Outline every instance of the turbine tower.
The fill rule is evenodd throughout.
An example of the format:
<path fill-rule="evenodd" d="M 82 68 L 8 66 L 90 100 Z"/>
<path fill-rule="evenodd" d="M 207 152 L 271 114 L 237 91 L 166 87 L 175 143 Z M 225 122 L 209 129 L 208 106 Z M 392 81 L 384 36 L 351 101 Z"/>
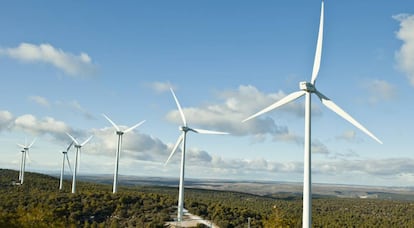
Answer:
<path fill-rule="evenodd" d="M 180 126 L 179 129 L 182 133 L 179 137 L 170 155 L 164 165 L 165 166 L 169 161 L 176 151 L 180 144 L 182 145 L 181 164 L 180 178 L 179 185 L 179 195 L 178 206 L 177 221 L 180 222 L 183 220 L 184 196 L 184 183 L 185 163 L 186 141 L 186 136 L 189 131 L 202 134 L 229 134 L 226 132 L 222 132 L 206 130 L 193 128 L 188 127 L 185 116 L 182 109 L 180 104 L 172 88 L 170 89 L 175 101 L 183 122 L 183 126 Z"/>
<path fill-rule="evenodd" d="M 21 183 L 21 179 L 23 170 L 23 166 L 25 155 L 25 151 L 23 148 L 21 151 L 21 156 L 22 154 L 20 163 L 19 178 L 18 176 L 19 183 Z"/>
<path fill-rule="evenodd" d="M 243 122 L 247 121 L 272 110 L 282 106 L 297 99 L 305 94 L 305 117 L 304 160 L 304 174 L 303 197 L 303 227 L 311 227 L 312 222 L 311 187 L 311 94 L 313 93 L 317 95 L 321 101 L 323 105 L 343 118 L 365 133 L 376 141 L 382 144 L 380 140 L 341 108 L 331 100 L 316 89 L 315 84 L 318 74 L 320 65 L 322 49 L 324 15 L 324 3 L 322 0 L 321 10 L 319 30 L 315 56 L 311 80 L 310 82 L 300 82 L 299 85 L 300 90 L 292 93 L 281 99 L 268 107 L 245 119 Z"/>
<path fill-rule="evenodd" d="M 93 136 L 92 134 L 89 138 L 88 138 L 82 143 L 81 144 L 72 136 L 68 133 L 66 133 L 71 139 L 72 141 L 75 145 L 76 150 L 75 161 L 75 165 L 73 173 L 72 188 L 72 193 L 75 193 L 76 191 L 76 178 L 78 166 L 78 156 L 79 156 L 81 151 L 81 147 L 85 145 L 86 143 L 90 141 Z"/>
<path fill-rule="evenodd" d="M 24 182 L 24 177 L 26 161 L 26 157 L 29 156 L 29 150 L 33 145 L 36 140 L 36 137 L 28 146 L 26 141 L 25 145 L 20 144 L 16 144 L 24 150 L 20 151 L 22 152 L 22 158 L 21 163 L 19 176 L 20 184 L 23 184 Z"/>
<path fill-rule="evenodd" d="M 122 140 L 123 134 L 129 132 L 133 130 L 145 122 L 145 120 L 140 122 L 133 126 L 123 131 L 107 116 L 104 114 L 102 114 L 113 126 L 116 130 L 116 134 L 118 135 L 117 149 L 115 159 L 114 182 L 113 180 L 113 193 L 117 193 L 118 175 L 119 163 L 120 153 L 122 146 Z"/>
<path fill-rule="evenodd" d="M 72 171 L 71 166 L 69 160 L 67 153 L 68 153 L 74 142 L 72 141 L 67 148 L 66 151 L 62 151 L 63 157 L 61 173 L 60 177 L 59 190 L 62 190 L 63 188 L 63 178 L 65 166 L 65 160 L 67 161 L 68 165 L 69 168 L 72 173 Z"/>

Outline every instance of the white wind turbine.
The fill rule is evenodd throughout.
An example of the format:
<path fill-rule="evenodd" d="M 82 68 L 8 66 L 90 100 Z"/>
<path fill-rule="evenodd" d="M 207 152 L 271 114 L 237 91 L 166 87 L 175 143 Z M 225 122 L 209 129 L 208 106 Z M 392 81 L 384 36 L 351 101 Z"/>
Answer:
<path fill-rule="evenodd" d="M 76 191 L 76 178 L 78 166 L 78 156 L 79 156 L 81 151 L 81 147 L 85 145 L 86 143 L 90 141 L 93 136 L 92 134 L 89 138 L 88 138 L 82 143 L 81 144 L 72 136 L 68 133 L 66 133 L 71 139 L 75 145 L 76 150 L 75 161 L 75 166 L 73 172 L 72 189 L 72 193 L 75 193 Z"/>
<path fill-rule="evenodd" d="M 129 128 L 123 131 L 108 117 L 104 114 L 102 114 L 113 126 L 116 130 L 116 134 L 118 135 L 117 149 L 116 153 L 115 162 L 114 179 L 113 184 L 113 193 L 117 193 L 118 175 L 119 162 L 121 147 L 122 149 L 122 138 L 123 134 L 129 132 L 133 130 L 145 122 L 145 120 L 144 120 Z"/>
<path fill-rule="evenodd" d="M 320 21 L 318 37 L 312 75 L 311 82 L 300 82 L 299 85 L 300 91 L 294 92 L 281 99 L 268 107 L 242 121 L 244 122 L 284 105 L 295 100 L 304 95 L 306 95 L 305 104 L 305 127 L 304 150 L 304 174 L 303 197 L 303 227 L 311 227 L 312 221 L 311 206 L 311 94 L 314 93 L 318 96 L 322 103 L 322 104 L 346 120 L 378 142 L 382 144 L 382 142 L 375 136 L 341 108 L 331 100 L 316 89 L 315 84 L 320 65 L 322 48 L 324 12 L 324 3 L 322 0 Z"/>
<path fill-rule="evenodd" d="M 60 178 L 59 189 L 60 190 L 64 189 L 63 188 L 63 178 L 65 166 L 65 161 L 67 161 L 68 165 L 69 168 L 71 172 L 72 172 L 72 171 L 69 159 L 67 154 L 72 146 L 74 142 L 72 141 L 69 145 L 65 151 L 62 151 L 63 157 L 61 172 Z"/>
<path fill-rule="evenodd" d="M 24 180 L 25 167 L 26 163 L 26 157 L 29 156 L 29 150 L 33 145 L 36 140 L 36 138 L 28 145 L 26 141 L 25 144 L 25 145 L 20 144 L 16 144 L 24 150 L 20 151 L 22 152 L 22 158 L 20 167 L 20 171 L 19 176 L 20 184 L 23 184 Z"/>
<path fill-rule="evenodd" d="M 180 175 L 179 190 L 178 210 L 177 217 L 177 222 L 181 222 L 183 217 L 184 197 L 184 176 L 185 162 L 186 142 L 186 138 L 187 132 L 191 131 L 196 133 L 205 134 L 229 134 L 226 132 L 222 132 L 206 130 L 193 128 L 188 127 L 185 116 L 182 109 L 180 104 L 172 88 L 170 88 L 172 94 L 174 98 L 182 120 L 183 122 L 183 126 L 180 126 L 179 129 L 182 133 L 179 137 L 170 155 L 164 165 L 166 165 L 174 154 L 181 143 L 182 143 L 181 167 Z"/>

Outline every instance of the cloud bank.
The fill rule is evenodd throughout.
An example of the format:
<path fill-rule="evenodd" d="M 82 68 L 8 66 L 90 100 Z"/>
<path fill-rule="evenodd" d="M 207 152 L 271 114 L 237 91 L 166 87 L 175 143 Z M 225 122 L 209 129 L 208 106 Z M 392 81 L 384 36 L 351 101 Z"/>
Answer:
<path fill-rule="evenodd" d="M 259 176 L 263 179 L 271 179 L 277 177 L 295 177 L 300 179 L 303 172 L 303 161 L 278 161 L 261 158 L 250 159 L 236 158 L 225 158 L 194 147 L 189 147 L 187 151 L 187 169 L 191 170 L 193 175 L 205 177 L 207 173 L 217 177 L 240 178 L 244 179 L 248 178 L 253 180 Z M 48 135 L 54 140 L 62 144 L 62 148 L 67 146 L 68 139 L 64 132 L 71 132 L 76 137 L 85 138 L 93 133 L 94 137 L 91 142 L 86 145 L 82 153 L 91 156 L 105 157 L 105 160 L 111 161 L 114 157 L 117 145 L 117 137 L 112 127 L 107 127 L 85 131 L 71 129 L 65 122 L 49 117 L 38 118 L 30 114 L 14 117 L 9 111 L 0 111 L 0 130 L 11 129 L 23 130 L 32 133 L 37 136 Z M 414 176 L 414 160 L 409 158 L 361 159 L 351 151 L 347 154 L 337 155 L 337 157 L 325 157 L 325 160 L 315 159 L 312 164 L 313 171 L 320 181 L 325 177 L 355 175 L 369 177 L 374 181 L 392 179 L 404 183 L 401 177 Z M 140 132 L 139 128 L 124 135 L 123 142 L 123 149 L 121 155 L 121 161 L 124 170 L 144 170 L 146 175 L 160 175 L 161 169 L 167 175 L 173 175 L 170 171 L 178 169 L 180 160 L 179 151 L 165 168 L 163 165 L 171 151 L 174 143 L 166 143 L 156 137 Z M 87 164 L 88 169 L 95 171 L 102 170 L 102 166 L 110 167 L 105 170 L 112 170 L 113 163 L 103 164 L 98 162 Z M 315 141 L 312 146 L 315 153 L 328 154 L 328 149 L 322 143 Z M 352 138 L 354 133 L 345 132 L 344 136 Z M 128 126 L 120 126 L 122 130 Z M 101 159 L 95 157 L 93 161 Z"/>
<path fill-rule="evenodd" d="M 189 123 L 193 126 L 214 130 L 229 132 L 234 135 L 241 136 L 251 135 L 257 138 L 262 138 L 267 135 L 272 137 L 275 140 L 298 140 L 297 136 L 292 135 L 287 126 L 279 124 L 267 114 L 243 123 L 241 121 L 250 115 L 266 107 L 287 95 L 282 92 L 267 94 L 261 92 L 253 86 L 249 85 L 241 85 L 238 89 L 225 91 L 218 94 L 218 98 L 222 101 L 218 104 L 208 104 L 201 107 L 185 107 L 185 104 L 181 102 L 183 106 L 183 110 Z M 297 102 L 293 102 L 279 109 L 279 113 L 289 113 L 295 116 L 299 117 L 303 116 L 303 105 Z M 180 124 L 181 119 L 178 111 L 174 110 L 168 113 L 166 117 L 168 121 Z M 180 99 L 179 94 L 176 95 Z"/>

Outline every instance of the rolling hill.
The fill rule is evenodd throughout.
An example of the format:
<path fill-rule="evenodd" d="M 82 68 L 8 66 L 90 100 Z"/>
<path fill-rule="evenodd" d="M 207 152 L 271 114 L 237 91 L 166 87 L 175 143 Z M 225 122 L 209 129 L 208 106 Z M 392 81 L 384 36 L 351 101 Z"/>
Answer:
<path fill-rule="evenodd" d="M 118 194 L 112 194 L 111 185 L 106 183 L 109 177 L 81 177 L 78 186 L 79 193 L 70 194 L 70 181 L 65 181 L 63 191 L 58 191 L 59 179 L 53 176 L 27 172 L 24 185 L 14 185 L 12 181 L 18 178 L 18 171 L 0 169 L 0 227 L 164 227 L 167 221 L 172 221 L 176 215 L 177 194 L 176 181 L 171 179 L 123 177 Z M 302 197 L 295 184 L 284 183 L 238 182 L 213 180 L 209 181 L 189 180 L 185 197 L 185 206 L 191 213 L 210 220 L 221 227 L 245 227 L 249 218 L 253 227 L 301 227 Z M 409 189 L 404 189 L 400 192 L 393 192 L 386 188 L 373 188 L 330 185 L 326 187 L 317 185 L 318 194 L 313 201 L 313 227 L 414 227 L 414 206 Z M 369 196 L 377 195 L 375 198 L 364 197 L 363 193 Z"/>

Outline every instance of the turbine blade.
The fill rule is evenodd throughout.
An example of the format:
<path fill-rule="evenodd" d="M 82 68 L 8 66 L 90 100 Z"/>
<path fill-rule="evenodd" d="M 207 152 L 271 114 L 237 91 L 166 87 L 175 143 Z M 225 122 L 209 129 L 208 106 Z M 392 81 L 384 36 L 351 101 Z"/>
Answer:
<path fill-rule="evenodd" d="M 165 167 L 169 161 L 172 157 L 183 140 L 184 136 L 185 133 L 184 133 L 180 135 L 174 147 L 173 148 L 173 149 L 167 160 L 164 164 Z"/>
<path fill-rule="evenodd" d="M 144 120 L 131 127 L 125 130 L 124 133 L 126 133 L 133 130 L 134 129 L 141 125 L 146 121 Z"/>
<path fill-rule="evenodd" d="M 352 124 L 359 129 L 372 138 L 376 141 L 381 144 L 383 144 L 381 140 L 379 140 L 376 136 L 363 126 L 357 121 L 331 100 L 327 97 L 318 91 L 315 91 L 315 92 L 320 99 L 323 104 L 337 114 Z"/>
<path fill-rule="evenodd" d="M 36 139 L 35 137 L 28 147 L 29 148 L 31 148 L 35 142 L 36 140 Z"/>
<path fill-rule="evenodd" d="M 192 129 L 191 130 L 197 133 L 204 134 L 229 134 L 228 132 L 212 131 L 211 130 L 197 129 L 194 128 Z"/>
<path fill-rule="evenodd" d="M 17 143 L 18 146 L 24 149 L 26 147 L 24 145 Z"/>
<path fill-rule="evenodd" d="M 67 146 L 66 152 L 68 152 L 72 146 L 74 142 L 72 140 L 71 142 L 68 147 Z"/>
<path fill-rule="evenodd" d="M 312 74 L 311 83 L 314 84 L 318 75 L 318 74 L 320 67 L 321 58 L 322 50 L 323 33 L 324 17 L 324 1 L 322 1 L 321 9 L 320 22 L 318 36 L 317 44 L 314 61 L 313 69 Z"/>
<path fill-rule="evenodd" d="M 67 155 L 66 153 L 66 156 L 65 154 L 68 165 L 69 168 L 72 175 L 72 170 L 69 159 Z"/>
<path fill-rule="evenodd" d="M 275 109 L 292 101 L 302 96 L 307 92 L 303 91 L 296 91 L 298 92 L 294 92 L 281 99 L 268 107 L 247 118 L 242 121 L 243 122 L 245 122 L 256 117 L 274 109 Z"/>
<path fill-rule="evenodd" d="M 93 137 L 93 135 L 90 136 L 90 137 L 83 142 L 80 146 L 83 146 L 90 141 Z"/>
<path fill-rule="evenodd" d="M 66 133 L 71 139 L 75 144 L 75 145 L 79 145 L 78 141 L 71 135 L 70 134 L 66 132 Z"/>
<path fill-rule="evenodd" d="M 119 127 L 107 116 L 104 114 L 101 115 L 105 118 L 106 118 L 117 131 L 120 131 Z"/>
<path fill-rule="evenodd" d="M 26 150 L 27 153 L 26 154 L 28 161 L 28 163 L 32 163 L 32 161 L 29 154 L 29 150 Z"/>
<path fill-rule="evenodd" d="M 172 88 L 170 88 L 171 91 L 174 98 L 179 111 L 183 122 L 184 126 L 187 126 L 187 123 L 183 112 L 180 104 Z"/>

